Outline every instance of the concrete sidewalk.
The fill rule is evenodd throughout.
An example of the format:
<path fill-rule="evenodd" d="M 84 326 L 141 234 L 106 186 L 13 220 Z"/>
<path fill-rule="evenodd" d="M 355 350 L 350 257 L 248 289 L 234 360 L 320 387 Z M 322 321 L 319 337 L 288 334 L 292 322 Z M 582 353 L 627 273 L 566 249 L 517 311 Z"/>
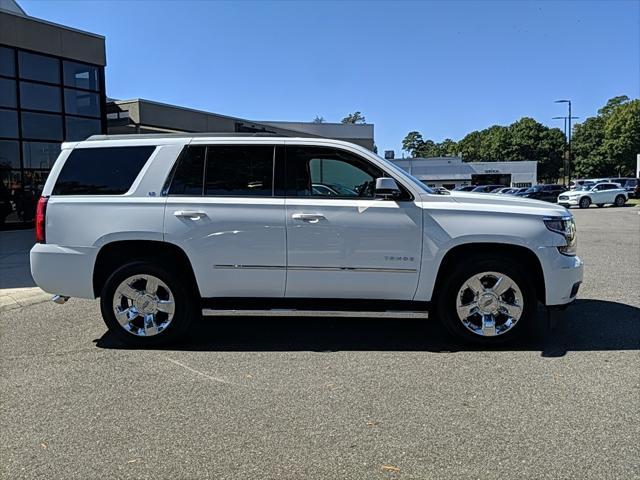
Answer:
<path fill-rule="evenodd" d="M 16 230 L 14 231 L 0 231 L 0 313 L 25 306 L 43 302 L 50 299 L 51 295 L 36 287 L 30 273 L 29 258 L 29 252 L 35 241 L 34 230 Z"/>

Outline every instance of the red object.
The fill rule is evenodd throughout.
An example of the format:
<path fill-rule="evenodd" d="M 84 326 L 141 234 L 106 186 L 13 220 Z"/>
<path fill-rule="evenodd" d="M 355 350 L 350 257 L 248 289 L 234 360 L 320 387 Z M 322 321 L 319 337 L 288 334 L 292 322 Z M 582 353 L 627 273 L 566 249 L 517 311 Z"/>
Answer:
<path fill-rule="evenodd" d="M 46 243 L 46 212 L 47 204 L 49 197 L 41 196 L 38 201 L 36 209 L 35 225 L 36 243 Z"/>

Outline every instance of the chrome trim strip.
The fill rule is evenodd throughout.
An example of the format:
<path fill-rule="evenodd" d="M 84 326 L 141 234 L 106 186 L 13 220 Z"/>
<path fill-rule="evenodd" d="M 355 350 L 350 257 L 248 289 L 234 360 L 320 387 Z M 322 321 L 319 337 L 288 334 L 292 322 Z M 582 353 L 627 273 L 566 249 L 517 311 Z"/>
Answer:
<path fill-rule="evenodd" d="M 420 318 L 428 318 L 428 312 L 424 311 L 334 311 L 312 310 L 278 309 L 266 309 L 262 310 L 258 309 L 246 310 L 222 309 L 205 309 L 202 309 L 202 316 L 257 316 L 280 317 L 290 317 L 294 316 L 303 317 L 326 317 L 365 318 L 397 318 L 401 319 Z"/>
<path fill-rule="evenodd" d="M 417 269 L 386 268 L 368 267 L 336 267 L 302 266 L 287 266 L 264 265 L 216 264 L 212 266 L 216 269 L 248 269 L 271 270 L 277 270 L 286 269 L 294 271 L 302 271 L 306 270 L 321 271 L 329 271 L 333 272 L 338 271 L 365 272 L 390 273 L 417 273 Z"/>

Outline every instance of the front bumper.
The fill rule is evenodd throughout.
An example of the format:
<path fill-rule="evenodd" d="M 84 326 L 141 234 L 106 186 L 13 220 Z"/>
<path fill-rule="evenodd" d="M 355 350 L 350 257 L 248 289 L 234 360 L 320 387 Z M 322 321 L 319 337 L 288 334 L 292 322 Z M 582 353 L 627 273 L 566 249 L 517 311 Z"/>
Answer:
<path fill-rule="evenodd" d="M 547 247 L 539 250 L 540 258 L 542 264 L 545 283 L 545 304 L 548 306 L 565 305 L 575 300 L 580 286 L 583 280 L 583 275 L 584 265 L 581 259 L 577 256 L 568 256 L 560 254 L 556 247 Z"/>
<path fill-rule="evenodd" d="M 559 198 L 558 197 L 557 203 L 565 207 L 573 206 L 577 206 L 579 205 L 579 201 L 581 197 L 568 197 L 563 199 Z"/>

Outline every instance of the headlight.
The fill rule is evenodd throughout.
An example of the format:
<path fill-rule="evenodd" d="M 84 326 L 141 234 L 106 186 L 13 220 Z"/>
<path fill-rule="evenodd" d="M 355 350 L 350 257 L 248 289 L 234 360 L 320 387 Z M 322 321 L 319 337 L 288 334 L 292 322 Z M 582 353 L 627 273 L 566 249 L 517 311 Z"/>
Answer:
<path fill-rule="evenodd" d="M 566 245 L 558 247 L 558 251 L 562 254 L 575 257 L 577 248 L 577 239 L 575 222 L 572 216 L 567 216 L 565 217 L 548 217 L 544 218 L 544 223 L 549 230 L 563 235 L 566 241 Z"/>

